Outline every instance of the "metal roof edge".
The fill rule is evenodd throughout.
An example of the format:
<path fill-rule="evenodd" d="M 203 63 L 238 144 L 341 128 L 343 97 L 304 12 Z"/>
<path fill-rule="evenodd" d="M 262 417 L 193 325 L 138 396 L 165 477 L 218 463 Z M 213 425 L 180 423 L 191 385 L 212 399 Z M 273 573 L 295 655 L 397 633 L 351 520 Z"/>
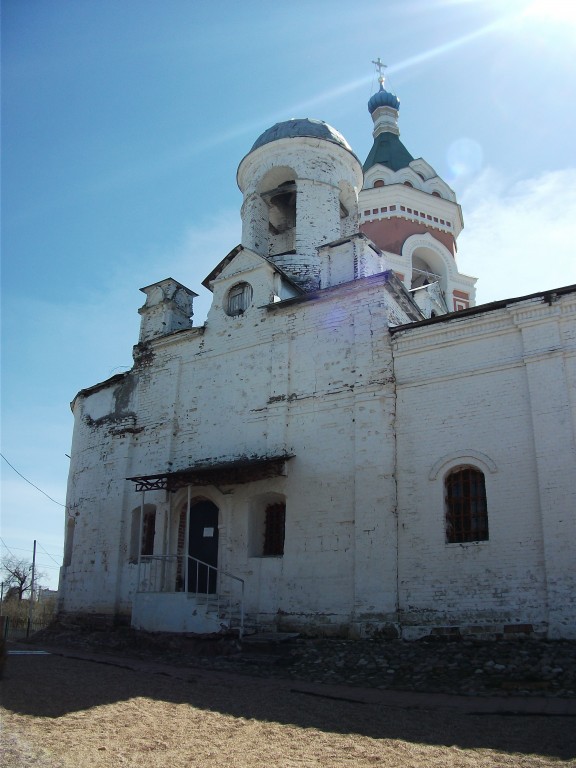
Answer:
<path fill-rule="evenodd" d="M 392 327 L 389 329 L 391 334 L 416 328 L 449 322 L 453 320 L 460 319 L 501 309 L 513 304 L 540 298 L 550 304 L 553 302 L 555 297 L 559 295 L 565 295 L 571 293 L 576 293 L 576 284 L 517 297 L 513 297 L 471 307 L 415 322 Z"/>

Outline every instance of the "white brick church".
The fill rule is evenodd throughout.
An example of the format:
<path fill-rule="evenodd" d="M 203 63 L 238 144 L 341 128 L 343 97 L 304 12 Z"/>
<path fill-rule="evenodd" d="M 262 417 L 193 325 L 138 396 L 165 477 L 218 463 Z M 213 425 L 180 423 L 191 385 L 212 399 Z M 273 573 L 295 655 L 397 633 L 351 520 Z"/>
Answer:
<path fill-rule="evenodd" d="M 498 635 L 528 633 L 553 638 L 576 637 L 575 520 L 576 456 L 576 286 L 475 306 L 475 279 L 459 272 L 454 255 L 463 220 L 455 194 L 424 159 L 414 159 L 398 137 L 398 100 L 381 82 L 370 103 L 375 142 L 363 167 L 343 136 L 323 122 L 301 118 L 276 124 L 259 137 L 239 165 L 237 178 L 242 195 L 242 243 L 225 256 L 201 284 L 214 295 L 206 323 L 196 327 L 191 320 L 196 293 L 170 277 L 142 289 L 146 296 L 132 369 L 79 392 L 72 404 L 75 421 L 67 503 L 65 554 L 60 583 L 62 615 L 125 622 L 149 631 L 208 632 L 261 629 L 356 636 L 383 633 L 409 638 L 435 633 Z"/>

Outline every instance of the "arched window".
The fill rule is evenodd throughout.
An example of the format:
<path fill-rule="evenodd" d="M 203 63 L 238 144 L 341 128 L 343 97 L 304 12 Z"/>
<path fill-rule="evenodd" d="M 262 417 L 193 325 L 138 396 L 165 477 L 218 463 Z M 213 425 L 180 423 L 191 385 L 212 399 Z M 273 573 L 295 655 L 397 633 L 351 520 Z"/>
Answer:
<path fill-rule="evenodd" d="M 154 551 L 154 545 L 156 521 L 156 506 L 147 504 L 144 507 L 142 521 L 142 534 L 140 542 L 140 552 L 138 544 L 140 537 L 140 526 L 142 511 L 140 507 L 136 508 L 132 511 L 130 547 L 129 559 L 131 563 L 137 563 L 140 556 L 144 557 L 153 555 Z"/>
<path fill-rule="evenodd" d="M 242 315 L 250 305 L 252 301 L 252 297 L 253 293 L 252 288 L 249 283 L 243 282 L 237 284 L 231 288 L 227 295 L 226 312 L 229 316 L 235 316 Z"/>
<path fill-rule="evenodd" d="M 461 466 L 453 469 L 449 472 L 445 479 L 446 527 L 446 537 L 447 543 L 462 543 L 488 540 L 488 524 L 486 495 L 484 474 L 474 466 Z"/>
<path fill-rule="evenodd" d="M 374 181 L 373 187 L 376 188 L 383 187 L 384 185 L 384 181 L 381 179 L 376 179 L 378 180 Z"/>
<path fill-rule="evenodd" d="M 286 499 L 282 494 L 271 492 L 252 497 L 250 504 L 248 541 L 248 549 L 249 557 L 281 557 L 284 553 L 284 549 L 286 518 Z"/>

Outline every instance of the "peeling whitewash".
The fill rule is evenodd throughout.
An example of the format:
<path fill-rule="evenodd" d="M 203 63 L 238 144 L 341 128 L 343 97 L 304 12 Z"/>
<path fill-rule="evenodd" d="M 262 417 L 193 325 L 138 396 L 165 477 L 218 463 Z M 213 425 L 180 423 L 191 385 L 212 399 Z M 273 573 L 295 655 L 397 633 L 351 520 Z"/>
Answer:
<path fill-rule="evenodd" d="M 217 568 L 244 580 L 246 621 L 251 626 L 349 635 L 390 632 L 413 638 L 437 630 L 498 634 L 518 630 L 556 637 L 575 637 L 574 514 L 576 391 L 576 293 L 569 289 L 426 320 L 390 267 L 398 265 L 401 254 L 385 254 L 356 230 L 362 170 L 353 153 L 328 139 L 304 137 L 272 141 L 250 152 L 239 167 L 239 183 L 244 192 L 243 241 L 206 279 L 214 299 L 205 326 L 191 326 L 193 293 L 170 278 L 147 288 L 133 370 L 78 393 L 73 403 L 75 422 L 68 492 L 66 561 L 61 574 L 61 611 L 73 617 L 101 616 L 158 629 L 193 631 L 198 609 L 184 592 L 174 564 L 159 560 L 178 586 L 165 599 L 153 592 L 137 594 L 145 512 L 155 510 L 149 557 L 181 556 L 188 499 L 210 501 L 217 509 L 217 532 L 205 527 L 203 535 L 217 537 Z M 472 466 L 484 473 L 488 513 L 488 540 L 446 544 L 445 476 L 458 466 Z M 191 468 L 261 460 L 285 456 L 283 470 L 272 477 L 194 485 L 176 490 L 146 490 L 145 503 L 130 478 L 177 473 Z M 266 507 L 286 503 L 284 554 L 262 556 Z M 288 222 L 295 199 L 295 227 L 270 235 L 268 192 L 286 182 L 273 221 Z M 249 304 L 241 314 L 227 315 L 230 291 L 241 282 L 249 285 Z M 292 242 L 294 253 L 273 253 L 275 246 Z M 218 575 L 217 593 L 228 591 L 224 576 Z"/>

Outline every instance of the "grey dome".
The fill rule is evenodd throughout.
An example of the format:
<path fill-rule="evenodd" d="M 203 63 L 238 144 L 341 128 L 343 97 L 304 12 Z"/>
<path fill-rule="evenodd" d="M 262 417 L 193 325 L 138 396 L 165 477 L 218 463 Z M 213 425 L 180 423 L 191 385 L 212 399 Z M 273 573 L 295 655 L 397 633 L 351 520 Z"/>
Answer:
<path fill-rule="evenodd" d="M 323 121 L 304 118 L 302 119 L 293 119 L 283 122 L 277 123 L 260 135 L 251 148 L 250 152 L 266 144 L 280 139 L 306 137 L 317 138 L 332 142 L 341 146 L 347 150 L 352 151 L 350 146 L 343 136 L 332 127 Z"/>

